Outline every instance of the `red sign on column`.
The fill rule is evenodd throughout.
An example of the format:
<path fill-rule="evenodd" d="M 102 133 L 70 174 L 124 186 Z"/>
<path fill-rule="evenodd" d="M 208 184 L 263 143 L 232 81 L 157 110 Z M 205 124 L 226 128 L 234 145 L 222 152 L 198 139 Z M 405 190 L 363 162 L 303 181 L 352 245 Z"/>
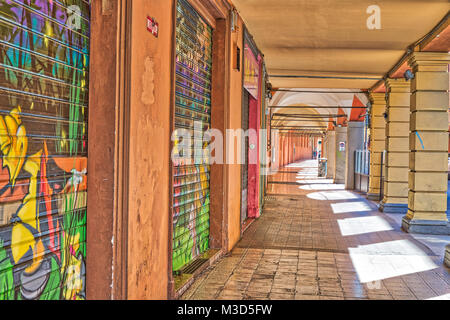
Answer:
<path fill-rule="evenodd" d="M 150 17 L 147 17 L 147 30 L 152 33 L 155 37 L 158 37 L 159 28 L 157 27 L 159 26 L 155 19 Z"/>

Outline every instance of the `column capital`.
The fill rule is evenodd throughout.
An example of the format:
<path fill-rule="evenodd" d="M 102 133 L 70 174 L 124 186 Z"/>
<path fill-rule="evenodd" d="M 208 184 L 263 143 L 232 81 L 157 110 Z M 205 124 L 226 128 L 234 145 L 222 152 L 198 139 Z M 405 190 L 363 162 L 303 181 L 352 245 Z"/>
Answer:
<path fill-rule="evenodd" d="M 413 52 L 409 58 L 408 63 L 413 69 L 414 72 L 421 71 L 444 72 L 448 71 L 448 65 L 450 62 L 450 54 L 447 52 Z"/>
<path fill-rule="evenodd" d="M 385 80 L 385 83 L 387 92 L 410 92 L 411 88 L 411 83 L 405 79 L 403 78 L 389 78 Z"/>
<path fill-rule="evenodd" d="M 386 104 L 386 94 L 384 93 L 379 93 L 371 92 L 369 95 L 370 102 L 373 104 Z"/>

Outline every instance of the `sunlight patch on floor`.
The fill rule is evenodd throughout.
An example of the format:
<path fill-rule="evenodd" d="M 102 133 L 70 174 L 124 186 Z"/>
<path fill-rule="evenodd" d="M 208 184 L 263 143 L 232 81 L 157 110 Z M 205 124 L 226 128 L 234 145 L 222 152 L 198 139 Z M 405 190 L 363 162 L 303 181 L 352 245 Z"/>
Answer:
<path fill-rule="evenodd" d="M 306 185 L 299 187 L 300 189 L 305 190 L 345 190 L 345 186 L 343 185 L 325 184 L 321 183 L 323 184 L 314 184 Z"/>
<path fill-rule="evenodd" d="M 450 300 L 450 293 L 443 295 L 440 296 L 427 299 L 428 300 Z"/>
<path fill-rule="evenodd" d="M 392 226 L 388 222 L 382 218 L 378 216 L 371 216 L 367 217 L 363 217 L 342 219 L 337 221 L 341 232 L 342 236 L 349 236 L 369 233 L 387 231 L 393 230 Z"/>
<path fill-rule="evenodd" d="M 365 212 L 372 211 L 372 210 L 368 204 L 362 201 L 357 202 L 334 203 L 330 205 L 332 209 L 334 214 L 348 213 L 353 212 Z"/>
<path fill-rule="evenodd" d="M 289 164 L 284 167 L 291 168 L 315 168 L 317 171 L 318 167 L 318 161 L 316 160 L 306 160 L 308 161 L 303 161 Z"/>
<path fill-rule="evenodd" d="M 307 173 L 309 172 L 303 172 L 305 173 L 297 174 L 296 179 L 309 178 L 309 179 L 314 177 L 318 177 L 318 173 L 317 172 L 313 172 Z"/>
<path fill-rule="evenodd" d="M 346 191 L 325 191 L 321 192 L 311 193 L 307 195 L 308 198 L 316 200 L 345 200 L 358 199 L 358 197 L 354 194 L 350 192 Z"/>
<path fill-rule="evenodd" d="M 359 277 L 361 283 L 365 283 L 421 272 L 434 269 L 438 267 L 431 259 L 428 255 L 408 240 L 399 240 L 394 241 L 358 246 L 357 248 L 349 248 L 350 257 Z"/>
<path fill-rule="evenodd" d="M 325 179 L 319 178 L 317 179 L 301 179 L 296 181 L 297 183 L 302 184 L 333 184 L 333 180 L 329 179 Z M 340 187 L 345 185 L 343 184 L 335 184 L 335 185 Z"/>

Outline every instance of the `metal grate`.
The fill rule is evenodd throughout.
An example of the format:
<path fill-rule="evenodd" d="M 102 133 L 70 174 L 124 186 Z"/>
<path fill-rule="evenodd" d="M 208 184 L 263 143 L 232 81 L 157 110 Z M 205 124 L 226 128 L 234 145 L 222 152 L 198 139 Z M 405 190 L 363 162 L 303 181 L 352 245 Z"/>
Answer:
<path fill-rule="evenodd" d="M 175 93 L 175 128 L 187 130 L 193 136 L 203 135 L 211 126 L 212 38 L 212 29 L 186 0 L 179 0 L 177 4 L 176 43 L 176 69 L 175 76 L 176 80 Z M 173 270 L 178 271 L 209 249 L 210 219 L 210 173 L 208 144 L 195 143 L 187 150 L 180 148 L 183 138 L 180 134 L 175 141 L 174 154 L 180 156 L 174 161 L 173 174 Z"/>
<path fill-rule="evenodd" d="M 71 0 L 58 1 L 42 0 L 0 0 L 0 121 L 2 160 L 0 207 L 0 300 L 85 300 L 85 288 L 87 197 L 88 130 L 90 53 L 90 21 L 91 1 Z"/>
<path fill-rule="evenodd" d="M 180 274 L 193 274 L 201 267 L 210 260 L 202 258 L 197 258 L 199 259 L 196 259 L 192 262 L 181 269 L 179 271 Z"/>

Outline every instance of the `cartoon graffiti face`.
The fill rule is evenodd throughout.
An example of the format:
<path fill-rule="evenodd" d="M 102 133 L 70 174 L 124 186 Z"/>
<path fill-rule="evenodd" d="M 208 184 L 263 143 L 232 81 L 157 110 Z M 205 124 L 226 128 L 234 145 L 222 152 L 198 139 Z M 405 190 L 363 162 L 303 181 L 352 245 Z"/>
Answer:
<path fill-rule="evenodd" d="M 17 178 L 24 164 L 28 146 L 28 142 L 26 134 L 26 130 L 22 123 L 20 116 L 21 108 L 19 107 L 10 111 L 10 114 L 4 117 L 0 116 L 0 146 L 3 157 L 3 166 L 8 168 L 10 177 L 10 183 L 14 186 Z"/>

